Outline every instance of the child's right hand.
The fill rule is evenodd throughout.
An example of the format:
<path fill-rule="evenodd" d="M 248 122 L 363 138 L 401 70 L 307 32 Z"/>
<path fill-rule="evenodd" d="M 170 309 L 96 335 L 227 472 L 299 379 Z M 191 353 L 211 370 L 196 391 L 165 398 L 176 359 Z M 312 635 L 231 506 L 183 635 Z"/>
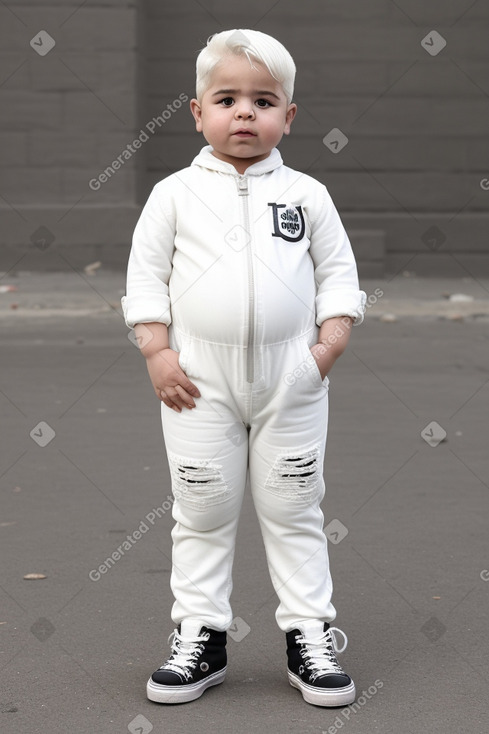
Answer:
<path fill-rule="evenodd" d="M 201 396 L 198 389 L 188 378 L 179 365 L 179 353 L 169 348 L 164 348 L 154 353 L 146 358 L 148 372 L 157 397 L 167 406 L 180 413 L 183 407 L 191 409 L 196 406 L 194 399 Z"/>

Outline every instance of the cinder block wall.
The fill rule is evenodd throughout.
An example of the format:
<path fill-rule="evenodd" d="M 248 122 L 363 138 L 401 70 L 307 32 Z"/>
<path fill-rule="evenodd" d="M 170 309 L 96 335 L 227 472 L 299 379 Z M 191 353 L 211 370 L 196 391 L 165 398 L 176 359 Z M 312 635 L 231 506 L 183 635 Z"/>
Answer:
<path fill-rule="evenodd" d="M 124 267 L 135 219 L 154 182 L 187 164 L 205 142 L 194 130 L 187 100 L 194 94 L 194 58 L 210 34 L 226 28 L 249 27 L 273 34 L 289 48 L 298 65 L 296 97 L 300 109 L 291 134 L 280 146 L 286 162 L 317 177 L 327 185 L 344 219 L 364 275 L 408 270 L 423 274 L 465 275 L 489 273 L 488 223 L 489 175 L 487 130 L 489 47 L 487 43 L 489 4 L 467 0 L 302 0 L 247 0 L 246 4 L 232 0 L 88 0 L 81 8 L 79 0 L 10 1 L 10 11 L 0 6 L 2 26 L 3 111 L 0 130 L 3 179 L 0 190 L 3 221 L 2 265 L 13 263 L 22 256 L 21 267 L 77 267 L 99 257 L 106 265 Z M 28 44 L 43 29 L 56 40 L 56 46 L 42 57 Z M 322 139 L 337 127 L 349 141 L 336 153 Z M 44 226 L 56 239 L 48 247 Z"/>
<path fill-rule="evenodd" d="M 0 163 L 2 170 L 0 202 L 2 220 L 0 268 L 25 270 L 77 268 L 99 258 L 107 263 L 123 265 L 133 224 L 137 220 L 140 182 L 146 165 L 138 150 L 122 162 L 118 170 L 103 183 L 89 184 L 114 161 L 135 137 L 143 104 L 144 86 L 139 78 L 143 68 L 140 55 L 145 41 L 140 37 L 142 8 L 135 0 L 14 0 L 0 6 L 1 64 L 2 70 L 0 132 Z"/>

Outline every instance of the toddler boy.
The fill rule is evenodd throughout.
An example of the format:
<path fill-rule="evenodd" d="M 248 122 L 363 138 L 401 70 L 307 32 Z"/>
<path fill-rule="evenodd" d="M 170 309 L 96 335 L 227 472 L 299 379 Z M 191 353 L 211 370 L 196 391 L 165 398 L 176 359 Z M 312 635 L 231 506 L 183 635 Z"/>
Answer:
<path fill-rule="evenodd" d="M 292 98 L 296 66 L 287 50 L 274 38 L 253 30 L 230 30 L 213 35 L 197 58 L 197 94 L 190 104 L 197 127 L 208 143 L 189 166 L 156 184 L 136 225 L 128 267 L 126 296 L 121 300 L 127 325 L 135 329 L 162 412 L 162 424 L 172 481 L 174 521 L 171 587 L 175 600 L 172 610 L 174 629 L 171 655 L 147 682 L 148 699 L 165 704 L 196 700 L 209 687 L 223 682 L 226 671 L 226 632 L 233 619 L 230 603 L 235 538 L 247 476 L 261 529 L 272 583 L 280 601 L 275 619 L 286 637 L 289 681 L 310 704 L 341 707 L 354 701 L 356 688 L 335 657 L 346 648 L 347 636 L 330 623 L 336 618 L 321 504 L 324 495 L 323 464 L 327 430 L 329 370 L 347 346 L 352 324 L 362 322 L 365 305 L 349 240 L 326 188 L 311 177 L 284 166 L 277 145 L 289 131 L 297 110 Z"/>

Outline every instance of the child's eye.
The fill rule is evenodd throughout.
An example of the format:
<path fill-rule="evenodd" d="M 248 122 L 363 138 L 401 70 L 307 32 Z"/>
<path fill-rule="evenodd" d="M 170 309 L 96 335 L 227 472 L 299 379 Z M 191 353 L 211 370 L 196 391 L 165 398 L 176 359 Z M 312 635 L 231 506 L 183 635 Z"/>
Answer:
<path fill-rule="evenodd" d="M 259 107 L 263 107 L 263 108 L 272 106 L 270 102 L 268 100 L 261 98 L 262 99 L 258 99 L 256 103 Z"/>
<path fill-rule="evenodd" d="M 224 106 L 230 106 L 232 105 L 234 101 L 232 97 L 227 97 L 223 99 L 219 102 Z"/>

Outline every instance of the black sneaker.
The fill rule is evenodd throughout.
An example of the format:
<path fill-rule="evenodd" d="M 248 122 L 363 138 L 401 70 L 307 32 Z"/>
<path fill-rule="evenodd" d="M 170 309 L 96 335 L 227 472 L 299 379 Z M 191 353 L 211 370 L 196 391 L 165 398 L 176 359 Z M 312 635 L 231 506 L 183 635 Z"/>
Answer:
<path fill-rule="evenodd" d="M 355 699 L 355 686 L 352 680 L 341 668 L 336 658 L 336 654 L 345 651 L 348 641 L 346 635 L 336 627 L 330 627 L 328 623 L 314 620 L 305 620 L 298 628 L 287 633 L 288 678 L 291 685 L 300 690 L 305 701 L 318 706 L 344 706 L 352 703 Z M 337 632 L 344 637 L 344 645 L 339 648 L 336 636 Z"/>
<path fill-rule="evenodd" d="M 172 653 L 168 660 L 152 675 L 147 684 L 147 696 L 149 700 L 160 703 L 185 703 L 199 698 L 208 687 L 222 683 L 226 673 L 226 632 L 213 630 L 194 620 L 184 620 L 170 636 Z"/>

